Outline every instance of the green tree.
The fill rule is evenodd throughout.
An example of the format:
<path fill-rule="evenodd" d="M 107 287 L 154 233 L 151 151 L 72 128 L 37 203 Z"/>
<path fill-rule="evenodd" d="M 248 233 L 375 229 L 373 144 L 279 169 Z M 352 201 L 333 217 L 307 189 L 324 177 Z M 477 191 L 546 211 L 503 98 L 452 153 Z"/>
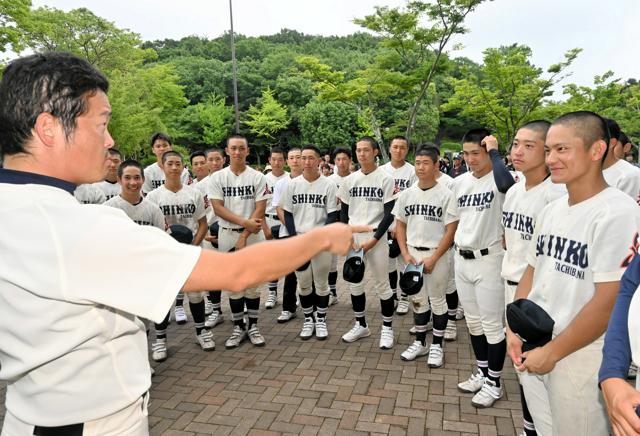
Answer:
<path fill-rule="evenodd" d="M 483 63 L 478 74 L 473 74 L 461 79 L 452 79 L 455 93 L 444 106 L 449 110 L 454 109 L 459 110 L 461 115 L 470 117 L 481 122 L 496 133 L 501 144 L 510 144 L 518 127 L 527 121 L 540 116 L 540 109 L 545 98 L 550 96 L 554 85 L 568 76 L 565 71 L 575 59 L 581 50 L 573 49 L 565 53 L 565 59 L 561 62 L 550 66 L 544 78 L 542 69 L 530 63 L 531 49 L 526 46 L 516 44 L 505 47 L 485 49 Z"/>
<path fill-rule="evenodd" d="M 202 148 L 206 146 L 215 145 L 220 143 L 228 136 L 231 131 L 233 120 L 233 108 L 226 105 L 223 98 L 212 94 L 207 97 L 204 101 L 187 107 L 184 111 L 179 122 L 180 124 L 179 132 L 176 136 L 176 140 L 187 144 L 192 148 Z"/>
<path fill-rule="evenodd" d="M 31 5 L 31 0 L 4 0 L 0 2 L 0 52 L 4 52 L 9 49 L 19 53 L 23 47 L 23 28 L 29 17 Z"/>
<path fill-rule="evenodd" d="M 357 139 L 357 127 L 359 123 L 357 110 L 353 105 L 337 101 L 326 101 L 312 100 L 300 111 L 299 122 L 301 138 L 304 143 L 313 143 L 326 152 L 332 150 L 337 147 L 352 147 Z"/>
<path fill-rule="evenodd" d="M 251 105 L 249 109 L 245 114 L 245 118 L 244 122 L 250 129 L 251 133 L 261 138 L 268 140 L 274 140 L 277 133 L 287 127 L 291 121 L 287 112 L 287 108 L 279 103 L 275 98 L 272 90 L 267 89 L 262 92 L 262 96 L 258 101 L 256 105 Z"/>

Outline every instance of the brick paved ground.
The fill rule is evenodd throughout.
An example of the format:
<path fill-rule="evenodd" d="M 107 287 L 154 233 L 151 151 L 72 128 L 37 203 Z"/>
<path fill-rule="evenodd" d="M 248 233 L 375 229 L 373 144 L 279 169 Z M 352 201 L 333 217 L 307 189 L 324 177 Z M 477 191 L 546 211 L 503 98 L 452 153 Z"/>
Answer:
<path fill-rule="evenodd" d="M 474 362 L 464 320 L 458 322 L 459 341 L 445 344 L 445 367 L 438 369 L 428 369 L 425 357 L 413 362 L 403 362 L 399 355 L 413 340 L 408 331 L 412 324 L 412 316 L 397 317 L 394 326 L 397 343 L 393 350 L 379 350 L 378 345 L 380 325 L 379 302 L 369 297 L 367 310 L 372 336 L 351 344 L 344 344 L 339 337 L 353 325 L 349 296 L 344 284 L 339 282 L 340 303 L 330 308 L 328 318 L 330 337 L 325 341 L 302 341 L 297 336 L 302 323 L 300 317 L 284 325 L 275 322 L 282 306 L 261 313 L 260 326 L 268 345 L 257 349 L 247 342 L 235 350 L 224 350 L 224 342 L 233 328 L 229 319 L 214 329 L 217 349 L 209 353 L 202 352 L 196 344 L 192 321 L 182 327 L 172 323 L 169 328 L 169 360 L 153 365 L 156 371 L 151 392 L 150 423 L 152 435 L 359 435 L 374 434 L 443 436 L 448 435 L 513 435 L 522 430 L 518 391 L 513 368 L 506 363 L 504 381 L 506 396 L 491 409 L 475 409 L 470 403 L 471 395 L 459 393 L 455 384 L 469 376 Z M 0 384 L 0 424 L 4 411 L 4 384 Z M 229 314 L 227 301 L 223 298 L 224 313 Z"/>

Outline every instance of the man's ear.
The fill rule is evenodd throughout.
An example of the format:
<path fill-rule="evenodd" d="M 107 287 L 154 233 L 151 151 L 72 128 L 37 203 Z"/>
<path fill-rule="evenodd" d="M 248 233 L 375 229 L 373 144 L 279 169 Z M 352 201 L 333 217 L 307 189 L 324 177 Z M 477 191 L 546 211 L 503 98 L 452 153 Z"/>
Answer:
<path fill-rule="evenodd" d="M 601 161 L 606 152 L 608 147 L 607 143 L 603 140 L 598 140 L 591 145 L 590 152 L 590 156 L 592 161 Z M 614 152 L 611 149 L 610 152 Z"/>
<path fill-rule="evenodd" d="M 58 118 L 47 112 L 41 112 L 38 116 L 32 130 L 33 134 L 39 142 L 48 147 L 54 146 L 57 137 L 62 131 L 62 129 Z"/>

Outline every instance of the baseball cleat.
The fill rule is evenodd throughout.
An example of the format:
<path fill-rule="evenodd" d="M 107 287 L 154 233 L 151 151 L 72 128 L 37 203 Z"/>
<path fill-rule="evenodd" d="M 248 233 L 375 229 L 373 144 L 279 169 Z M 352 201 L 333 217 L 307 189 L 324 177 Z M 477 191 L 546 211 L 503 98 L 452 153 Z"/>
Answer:
<path fill-rule="evenodd" d="M 285 323 L 291 320 L 296 317 L 296 312 L 282 311 L 281 315 L 277 318 L 277 322 L 280 323 Z"/>
<path fill-rule="evenodd" d="M 251 343 L 255 346 L 261 347 L 265 345 L 265 340 L 264 338 L 259 331 L 258 328 L 257 324 L 254 324 L 248 331 L 248 336 Z"/>
<path fill-rule="evenodd" d="M 407 298 L 407 297 L 402 296 L 398 301 L 396 312 L 396 313 L 400 315 L 404 315 L 408 313 L 409 309 L 409 302 Z"/>
<path fill-rule="evenodd" d="M 483 374 L 481 370 L 478 368 L 476 373 L 471 374 L 468 380 L 462 382 L 457 385 L 459 391 L 467 393 L 475 393 L 479 391 L 483 386 L 486 378 Z"/>
<path fill-rule="evenodd" d="M 199 344 L 203 351 L 213 351 L 215 348 L 215 344 L 212 333 L 208 329 L 203 329 L 200 334 L 196 336 L 197 343 Z"/>
<path fill-rule="evenodd" d="M 213 311 L 213 303 L 210 302 L 208 298 L 205 297 L 204 301 L 205 303 L 205 315 L 210 315 Z"/>
<path fill-rule="evenodd" d="M 311 338 L 313 336 L 315 328 L 315 323 L 313 319 L 314 318 L 305 317 L 303 324 L 303 326 L 299 335 L 302 340 L 307 340 Z"/>
<path fill-rule="evenodd" d="M 243 341 L 247 339 L 247 333 L 244 329 L 237 325 L 235 325 L 232 334 L 225 343 L 225 348 L 230 349 L 238 347 Z"/>
<path fill-rule="evenodd" d="M 444 340 L 447 341 L 453 341 L 457 339 L 457 330 L 456 321 L 452 320 L 448 320 L 446 328 L 444 334 Z"/>
<path fill-rule="evenodd" d="M 487 408 L 493 406 L 493 404 L 503 396 L 503 390 L 502 386 L 496 386 L 495 382 L 487 378 L 484 383 L 479 392 L 476 393 L 472 399 L 471 404 L 477 408 Z"/>
<path fill-rule="evenodd" d="M 381 331 L 379 346 L 382 349 L 391 349 L 394 344 L 394 336 L 392 327 L 382 326 Z"/>
<path fill-rule="evenodd" d="M 215 311 L 209 315 L 205 321 L 205 327 L 208 328 L 212 328 L 219 324 L 223 323 L 224 322 L 224 318 L 222 314 L 222 313 Z"/>
<path fill-rule="evenodd" d="M 188 320 L 183 306 L 176 306 L 174 311 L 176 322 L 176 323 L 180 325 L 185 324 Z"/>
<path fill-rule="evenodd" d="M 268 295 L 265 303 L 265 307 L 266 309 L 270 309 L 274 308 L 277 304 L 277 292 L 275 291 L 271 291 L 271 289 L 268 293 Z"/>
<path fill-rule="evenodd" d="M 438 368 L 442 366 L 444 362 L 444 353 L 441 345 L 435 344 L 431 344 L 429 351 L 429 356 L 427 362 L 427 366 L 431 368 Z"/>
<path fill-rule="evenodd" d="M 401 354 L 401 359 L 407 361 L 413 361 L 418 357 L 423 356 L 429 353 L 429 348 L 421 344 L 421 342 L 416 340 Z"/>
<path fill-rule="evenodd" d="M 464 309 L 463 307 L 459 305 L 456 312 L 456 320 L 460 320 L 464 318 L 465 317 L 464 313 Z"/>
<path fill-rule="evenodd" d="M 315 323 L 315 334 L 317 339 L 322 340 L 323 340 L 327 339 L 328 335 L 328 331 L 325 318 L 318 318 Z"/>
<path fill-rule="evenodd" d="M 330 294 L 329 299 L 329 306 L 331 306 L 337 304 L 338 304 L 338 297 L 336 295 Z"/>
<path fill-rule="evenodd" d="M 161 362 L 166 360 L 168 355 L 167 348 L 166 339 L 157 339 L 152 345 L 152 359 L 156 362 Z"/>
<path fill-rule="evenodd" d="M 357 321 L 353 328 L 342 336 L 342 340 L 345 342 L 350 343 L 354 342 L 362 338 L 370 336 L 370 331 L 368 327 L 362 327 Z"/>

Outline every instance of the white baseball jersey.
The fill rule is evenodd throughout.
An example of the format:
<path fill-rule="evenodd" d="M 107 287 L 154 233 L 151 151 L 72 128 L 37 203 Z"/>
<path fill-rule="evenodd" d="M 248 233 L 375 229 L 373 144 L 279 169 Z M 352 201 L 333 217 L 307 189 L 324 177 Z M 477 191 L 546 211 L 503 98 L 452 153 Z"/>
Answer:
<path fill-rule="evenodd" d="M 119 195 L 121 192 L 121 185 L 116 182 L 111 182 L 104 180 L 96 183 L 94 185 L 103 192 L 106 200 L 107 201 L 114 197 Z"/>
<path fill-rule="evenodd" d="M 276 177 L 272 172 L 265 175 L 265 179 L 270 192 L 274 193 L 274 190 L 276 183 L 284 178 L 289 178 L 289 173 L 285 172 L 281 175 Z M 268 202 L 266 206 L 265 215 L 276 215 L 276 206 L 273 205 L 272 202 Z"/>
<path fill-rule="evenodd" d="M 637 200 L 640 193 L 640 168 L 637 167 L 624 160 L 620 159 L 614 164 L 608 168 L 603 170 L 603 175 L 607 184 L 624 192 L 635 200 Z"/>
<path fill-rule="evenodd" d="M 417 179 L 414 166 L 406 161 L 400 168 L 396 168 L 392 166 L 391 161 L 379 167 L 381 168 L 394 179 L 395 186 L 396 192 L 400 192 L 408 188 L 415 183 Z"/>
<path fill-rule="evenodd" d="M 338 189 L 339 189 L 341 185 L 351 174 L 351 173 L 346 176 L 342 177 L 337 173 L 333 173 L 327 178 L 335 184 Z"/>
<path fill-rule="evenodd" d="M 199 258 L 200 248 L 177 243 L 164 232 L 150 226 L 137 226 L 122 211 L 100 205 L 80 205 L 68 191 L 53 185 L 49 177 L 44 185 L 40 176 L 24 174 L 22 184 L 0 182 L 0 214 L 3 224 L 0 231 L 0 305 L 3 309 L 0 319 L 0 380 L 9 381 L 6 391 L 6 409 L 22 421 L 47 426 L 58 426 L 95 420 L 115 413 L 131 405 L 151 387 L 151 375 L 147 356 L 148 348 L 144 325 L 138 317 L 162 321 Z M 114 272 L 105 274 L 105 264 Z"/>
<path fill-rule="evenodd" d="M 415 247 L 437 248 L 445 233 L 445 226 L 458 220 L 452 208 L 455 201 L 453 193 L 442 184 L 436 183 L 434 187 L 424 190 L 416 184 L 399 194 L 393 212 L 397 220 L 406 224 L 407 245 Z"/>
<path fill-rule="evenodd" d="M 248 166 L 245 169 L 240 175 L 236 175 L 231 171 L 231 167 L 224 168 L 211 175 L 209 185 L 209 198 L 212 200 L 222 200 L 224 203 L 224 207 L 234 214 L 247 219 L 252 215 L 256 207 L 256 202 L 264 200 L 269 201 L 271 197 L 271 192 L 266 183 L 265 176 L 261 173 Z M 238 229 L 242 226 L 227 221 L 219 217 L 219 222 L 221 227 Z"/>
<path fill-rule="evenodd" d="M 105 196 L 103 192 L 93 184 L 82 184 L 78 185 L 74 192 L 74 196 L 79 203 L 84 204 L 101 204 L 105 202 Z"/>
<path fill-rule="evenodd" d="M 478 179 L 470 171 L 457 177 L 454 189 L 456 215 L 460 218 L 455 237 L 455 243 L 459 248 L 464 249 L 478 250 L 501 244 L 503 232 L 501 223 L 502 213 L 502 207 L 505 195 L 499 192 L 495 183 L 493 173 L 490 172 Z"/>
<path fill-rule="evenodd" d="M 436 181 L 444 186 L 448 189 L 453 192 L 454 191 L 455 179 L 451 177 L 447 174 L 440 171 L 439 175 L 440 176 L 436 178 Z"/>
<path fill-rule="evenodd" d="M 527 266 L 526 256 L 532 243 L 533 234 L 538 214 L 543 210 L 546 205 L 564 195 L 552 182 L 549 176 L 543 182 L 528 190 L 524 179 L 512 186 L 506 194 L 503 206 L 502 221 L 506 246 L 506 253 L 503 259 L 502 268 L 502 278 L 518 283 Z"/>
<path fill-rule="evenodd" d="M 202 218 L 206 216 L 205 209 L 206 209 L 205 198 L 199 191 L 191 186 L 184 186 L 177 192 L 172 192 L 163 185 L 148 194 L 147 199 L 151 202 L 157 204 L 163 215 L 168 226 L 179 224 L 188 228 L 192 231 L 194 239 L 199 227 L 198 221 Z"/>
<path fill-rule="evenodd" d="M 164 185 L 165 181 L 166 181 L 164 172 L 156 162 L 144 168 L 144 175 L 145 179 L 142 190 L 146 195 L 160 186 Z M 181 181 L 183 185 L 189 185 L 193 182 L 191 176 L 187 168 L 185 167 L 181 175 Z"/>
<path fill-rule="evenodd" d="M 209 194 L 208 192 L 209 188 L 211 174 L 199 181 L 194 181 L 191 186 L 197 189 L 202 195 L 205 201 L 206 207 L 205 211 L 207 219 L 207 225 L 210 226 L 218 220 L 218 219 L 208 198 Z"/>
<path fill-rule="evenodd" d="M 124 211 L 127 216 L 139 225 L 153 226 L 166 231 L 166 226 L 165 219 L 157 204 L 151 202 L 150 200 L 143 198 L 139 203 L 135 204 L 130 203 L 119 195 L 117 195 L 104 203 L 104 205 L 116 208 Z"/>
<path fill-rule="evenodd" d="M 361 169 L 345 179 L 338 192 L 338 196 L 341 201 L 349 206 L 349 224 L 371 225 L 375 228 L 381 221 L 384 215 L 384 205 L 389 202 L 395 200 L 396 189 L 394 179 L 389 176 L 386 171 L 379 167 L 368 174 L 364 174 Z"/>
<path fill-rule="evenodd" d="M 632 256 L 633 239 L 640 227 L 640 208 L 629 196 L 614 188 L 609 187 L 598 194 L 573 206 L 569 206 L 568 196 L 564 196 L 545 207 L 537 219 L 532 243 L 527 254 L 527 262 L 535 268 L 532 287 L 528 298 L 544 308 L 555 321 L 554 335 L 562 332 L 594 295 L 596 283 L 619 281 Z"/>
<path fill-rule="evenodd" d="M 290 181 L 286 187 L 283 196 L 283 209 L 288 212 L 292 213 L 297 233 L 304 233 L 316 227 L 324 225 L 328 214 L 337 210 L 337 204 L 336 197 L 337 189 L 334 183 L 322 176 L 312 182 L 305 179 L 303 175 Z"/>

